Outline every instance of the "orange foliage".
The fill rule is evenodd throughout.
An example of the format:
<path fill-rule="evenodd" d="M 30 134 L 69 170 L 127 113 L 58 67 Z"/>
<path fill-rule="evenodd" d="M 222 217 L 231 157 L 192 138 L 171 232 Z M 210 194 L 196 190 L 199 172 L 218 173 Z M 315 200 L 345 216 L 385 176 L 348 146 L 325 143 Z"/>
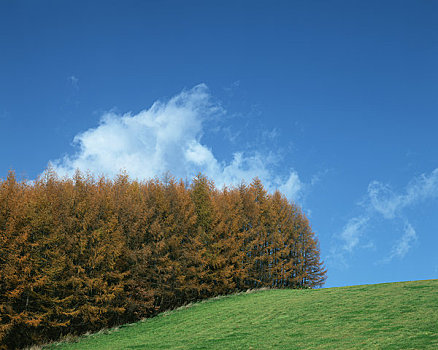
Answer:
<path fill-rule="evenodd" d="M 156 179 L 144 182 L 131 181 L 125 173 L 112 180 L 104 178 L 97 179 L 77 172 L 73 178 L 61 179 L 49 168 L 44 175 L 33 183 L 19 182 L 12 171 L 5 180 L 0 180 L 0 348 L 17 348 L 58 338 L 68 333 L 77 334 L 136 320 L 154 315 L 158 312 L 201 299 L 251 288 L 269 287 L 276 288 L 304 288 L 321 286 L 325 280 L 326 272 L 320 259 L 318 243 L 308 221 L 300 209 L 279 193 L 267 194 L 258 178 L 248 185 L 219 190 L 204 176 L 198 175 L 189 186 L 168 176 L 162 181 Z"/>

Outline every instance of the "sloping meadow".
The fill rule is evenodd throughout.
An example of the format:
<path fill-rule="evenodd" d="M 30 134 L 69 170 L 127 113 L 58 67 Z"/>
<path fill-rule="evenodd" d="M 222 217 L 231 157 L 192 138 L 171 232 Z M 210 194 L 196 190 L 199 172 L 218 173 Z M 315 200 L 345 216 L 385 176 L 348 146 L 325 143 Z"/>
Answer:
<path fill-rule="evenodd" d="M 438 280 L 431 280 L 310 290 L 269 290 L 246 293 L 196 303 L 191 307 L 163 313 L 153 318 L 79 338 L 76 343 L 63 343 L 50 345 L 51 350 L 175 349 L 341 349 L 438 349 Z"/>

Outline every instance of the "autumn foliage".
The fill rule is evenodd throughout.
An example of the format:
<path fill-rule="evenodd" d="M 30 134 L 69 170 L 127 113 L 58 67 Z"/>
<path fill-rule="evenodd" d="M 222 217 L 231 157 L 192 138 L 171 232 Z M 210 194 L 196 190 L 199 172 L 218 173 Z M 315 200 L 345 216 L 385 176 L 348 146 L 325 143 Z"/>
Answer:
<path fill-rule="evenodd" d="M 326 271 L 320 259 L 318 243 L 307 219 L 298 206 L 290 202 L 278 192 L 269 195 L 258 179 L 247 185 L 219 190 L 206 177 L 199 175 L 189 185 L 168 176 L 161 180 L 156 179 L 144 182 L 132 181 L 123 173 L 113 180 L 78 173 L 72 178 L 60 178 L 49 168 L 42 177 L 32 183 L 18 181 L 12 171 L 5 180 L 0 180 L 0 349 L 18 348 L 55 339 L 67 334 L 79 334 L 151 316 L 161 311 L 209 297 L 260 287 L 283 288 L 304 288 L 321 286 L 325 280 Z"/>

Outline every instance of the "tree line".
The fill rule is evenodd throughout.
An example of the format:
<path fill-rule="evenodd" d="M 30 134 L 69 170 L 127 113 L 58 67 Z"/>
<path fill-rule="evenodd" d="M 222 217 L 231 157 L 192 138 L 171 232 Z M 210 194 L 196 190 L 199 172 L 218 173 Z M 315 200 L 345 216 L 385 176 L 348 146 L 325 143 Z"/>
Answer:
<path fill-rule="evenodd" d="M 18 181 L 12 170 L 5 179 L 0 179 L 0 349 L 18 348 L 59 338 L 67 334 L 78 334 L 141 319 L 184 304 L 215 296 L 261 287 L 280 288 L 310 288 L 322 286 L 326 277 L 326 271 L 321 260 L 317 239 L 300 207 L 290 202 L 279 192 L 268 194 L 260 180 L 230 188 L 217 189 L 212 181 L 200 174 L 188 184 L 168 176 L 141 182 L 130 180 L 126 174 L 121 174 L 112 180 L 104 177 L 98 178 L 78 172 L 71 178 L 60 178 L 49 168 L 40 178 L 32 182 Z"/>

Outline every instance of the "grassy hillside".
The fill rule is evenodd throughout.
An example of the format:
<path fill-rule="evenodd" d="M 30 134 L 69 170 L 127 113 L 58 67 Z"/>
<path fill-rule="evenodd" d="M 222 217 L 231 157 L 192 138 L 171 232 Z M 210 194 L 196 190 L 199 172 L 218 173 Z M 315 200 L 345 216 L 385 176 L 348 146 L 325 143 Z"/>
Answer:
<path fill-rule="evenodd" d="M 80 338 L 78 343 L 51 345 L 51 349 L 270 349 L 438 349 L 438 280 L 393 283 L 313 290 L 270 290 L 248 293 L 201 302 L 190 307 L 162 314 L 152 319 L 93 335 Z"/>

